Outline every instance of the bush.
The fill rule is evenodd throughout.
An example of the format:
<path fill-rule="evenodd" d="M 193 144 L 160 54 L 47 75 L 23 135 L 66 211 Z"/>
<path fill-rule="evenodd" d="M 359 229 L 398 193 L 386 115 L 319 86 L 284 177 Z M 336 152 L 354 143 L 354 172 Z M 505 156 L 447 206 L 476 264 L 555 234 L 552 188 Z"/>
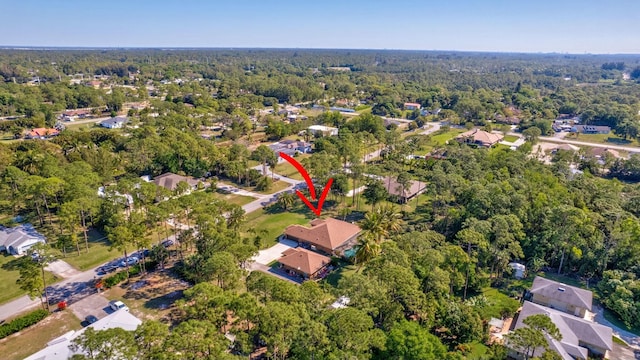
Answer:
<path fill-rule="evenodd" d="M 40 309 L 23 316 L 15 319 L 11 321 L 0 326 L 0 339 L 4 338 L 21 330 L 37 323 L 49 315 L 48 311 Z"/>
<path fill-rule="evenodd" d="M 127 275 L 126 271 L 122 271 L 110 276 L 103 279 L 103 283 L 106 288 L 110 288 L 126 280 L 127 279 Z M 141 274 L 141 269 L 139 263 L 129 268 L 129 276 L 133 276 Z M 145 266 L 148 271 L 155 269 L 158 263 L 152 260 L 145 261 Z"/>

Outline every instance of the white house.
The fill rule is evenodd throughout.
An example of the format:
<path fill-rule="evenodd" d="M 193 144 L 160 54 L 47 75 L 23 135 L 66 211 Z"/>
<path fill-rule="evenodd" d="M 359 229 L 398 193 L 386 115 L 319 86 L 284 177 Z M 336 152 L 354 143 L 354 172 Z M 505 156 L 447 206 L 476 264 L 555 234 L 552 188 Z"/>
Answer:
<path fill-rule="evenodd" d="M 122 128 L 128 121 L 129 120 L 125 117 L 114 117 L 116 118 L 111 118 L 100 122 L 100 126 L 111 129 Z"/>
<path fill-rule="evenodd" d="M 522 264 L 513 262 L 509 263 L 508 266 L 512 268 L 514 276 L 516 279 L 520 279 L 524 278 L 524 274 L 526 270 L 526 266 Z"/>
<path fill-rule="evenodd" d="M 339 129 L 337 128 L 324 126 L 322 125 L 313 125 L 307 128 L 314 135 L 319 134 L 325 136 L 337 136 L 339 131 Z"/>
<path fill-rule="evenodd" d="M 34 229 L 32 225 L 28 224 L 24 224 L 19 226 L 11 228 L 0 228 L 0 251 L 5 251 L 10 254 L 15 255 L 22 255 L 30 248 L 36 244 L 46 242 L 45 237 Z"/>
<path fill-rule="evenodd" d="M 28 357 L 24 360 L 66 360 L 71 358 L 77 354 L 82 354 L 73 350 L 69 347 L 74 339 L 82 335 L 86 328 L 75 331 L 70 331 L 63 335 L 47 343 L 47 347 Z M 121 309 L 110 314 L 87 327 L 91 327 L 97 331 L 105 330 L 113 328 L 121 328 L 127 331 L 134 331 L 143 322 L 128 312 L 128 309 Z"/>

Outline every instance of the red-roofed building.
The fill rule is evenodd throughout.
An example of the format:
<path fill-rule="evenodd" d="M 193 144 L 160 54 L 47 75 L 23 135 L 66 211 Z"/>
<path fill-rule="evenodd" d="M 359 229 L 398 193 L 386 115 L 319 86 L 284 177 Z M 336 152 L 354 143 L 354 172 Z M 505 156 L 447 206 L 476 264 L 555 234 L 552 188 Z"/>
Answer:
<path fill-rule="evenodd" d="M 362 231 L 359 226 L 351 223 L 331 218 L 325 219 L 316 219 L 311 222 L 311 228 L 299 225 L 293 225 L 286 228 L 284 234 L 287 239 L 298 241 L 300 245 L 332 255 L 343 255 L 345 250 L 349 250 L 355 246 L 358 234 Z"/>
<path fill-rule="evenodd" d="M 30 139 L 47 139 L 51 137 L 59 135 L 59 131 L 57 129 L 47 128 L 35 128 L 26 134 L 25 138 Z"/>
<path fill-rule="evenodd" d="M 324 271 L 331 261 L 329 257 L 301 248 L 291 248 L 283 253 L 283 256 L 278 261 L 281 265 L 282 268 L 291 273 L 294 273 L 308 279 L 317 279 L 327 272 Z"/>
<path fill-rule="evenodd" d="M 421 109 L 421 104 L 417 103 L 412 103 L 406 102 L 408 103 L 404 103 L 404 109 L 409 110 L 417 110 Z"/>

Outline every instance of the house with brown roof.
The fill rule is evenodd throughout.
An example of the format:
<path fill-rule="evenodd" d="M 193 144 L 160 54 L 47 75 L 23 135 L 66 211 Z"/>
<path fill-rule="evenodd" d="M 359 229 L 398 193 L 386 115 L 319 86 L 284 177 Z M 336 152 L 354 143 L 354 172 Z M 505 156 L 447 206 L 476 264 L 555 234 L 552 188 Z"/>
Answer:
<path fill-rule="evenodd" d="M 560 355 L 561 359 L 566 360 L 598 358 L 609 359 L 609 351 L 613 350 L 612 332 L 612 328 L 592 322 L 555 309 L 525 301 L 519 314 L 513 330 L 528 326 L 523 322 L 529 316 L 541 314 L 549 317 L 556 326 L 562 336 L 561 340 L 556 340 L 545 334 L 549 350 L 555 352 Z M 526 358 L 522 349 L 512 346 L 507 342 L 506 344 L 509 349 L 509 358 L 520 359 Z M 541 347 L 534 350 L 533 356 L 540 356 L 545 350 Z"/>
<path fill-rule="evenodd" d="M 310 222 L 311 227 L 296 225 L 291 225 L 285 229 L 284 234 L 285 238 L 297 241 L 302 246 L 328 254 L 333 255 L 343 255 L 345 251 L 351 249 L 356 243 L 357 237 L 361 231 L 359 226 L 351 223 L 331 218 L 325 219 L 316 219 Z"/>
<path fill-rule="evenodd" d="M 292 248 L 285 251 L 282 256 L 278 261 L 283 269 L 287 271 L 291 274 L 295 274 L 301 276 L 306 279 L 314 279 L 321 278 L 323 274 L 326 274 L 326 270 L 332 260 L 328 257 L 303 248 Z"/>
<path fill-rule="evenodd" d="M 592 309 L 592 301 L 593 297 L 592 292 L 587 290 L 568 285 L 541 277 L 536 277 L 533 282 L 532 287 L 528 295 L 531 302 L 548 307 L 576 316 L 584 318 L 591 315 L 589 313 Z"/>
<path fill-rule="evenodd" d="M 404 187 L 397 181 L 397 177 L 387 176 L 382 181 L 385 187 L 391 198 L 395 200 L 400 203 L 405 203 L 423 192 L 426 188 L 427 183 L 411 180 L 408 185 L 409 186 Z"/>
<path fill-rule="evenodd" d="M 59 130 L 51 128 L 35 128 L 33 129 L 24 136 L 28 139 L 47 139 L 51 137 L 59 135 Z"/>
<path fill-rule="evenodd" d="M 485 131 L 478 129 L 473 129 L 457 136 L 456 140 L 460 142 L 469 144 L 474 145 L 486 147 L 490 147 L 503 140 L 504 136 L 500 134 L 496 134 Z"/>
<path fill-rule="evenodd" d="M 180 182 L 186 182 L 190 186 L 192 190 L 196 190 L 199 181 L 193 178 L 172 173 L 165 173 L 154 178 L 153 181 L 157 186 L 163 187 L 171 191 L 175 190 Z"/>

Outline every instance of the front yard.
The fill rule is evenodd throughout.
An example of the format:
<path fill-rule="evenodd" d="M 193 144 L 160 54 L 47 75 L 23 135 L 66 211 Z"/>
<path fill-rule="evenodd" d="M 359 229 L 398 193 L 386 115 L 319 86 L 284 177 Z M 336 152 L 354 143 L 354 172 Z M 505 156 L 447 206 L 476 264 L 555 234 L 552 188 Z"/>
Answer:
<path fill-rule="evenodd" d="M 0 283 L 0 304 L 4 303 L 19 297 L 25 294 L 25 292 L 19 288 L 16 282 L 20 275 L 17 266 L 19 258 L 3 253 L 0 256 L 0 279 L 3 279 Z M 46 272 L 46 277 L 47 285 L 50 285 L 60 280 L 62 280 L 51 273 Z"/>
<path fill-rule="evenodd" d="M 295 224 L 303 225 L 308 224 L 311 219 L 310 215 L 308 216 L 302 213 L 292 212 L 269 213 L 264 209 L 260 209 L 246 215 L 246 221 L 241 229 L 244 234 L 251 236 L 250 231 L 256 229 L 262 232 L 261 237 L 267 242 L 263 244 L 267 247 L 274 245 L 279 237 L 287 226 Z"/>
<path fill-rule="evenodd" d="M 71 330 L 78 330 L 82 328 L 81 323 L 69 309 L 61 312 L 55 312 L 37 324 L 10 336 L 4 339 L 0 340 L 0 352 L 2 355 L 2 359 L 9 360 L 20 360 L 46 347 L 47 343 Z"/>

